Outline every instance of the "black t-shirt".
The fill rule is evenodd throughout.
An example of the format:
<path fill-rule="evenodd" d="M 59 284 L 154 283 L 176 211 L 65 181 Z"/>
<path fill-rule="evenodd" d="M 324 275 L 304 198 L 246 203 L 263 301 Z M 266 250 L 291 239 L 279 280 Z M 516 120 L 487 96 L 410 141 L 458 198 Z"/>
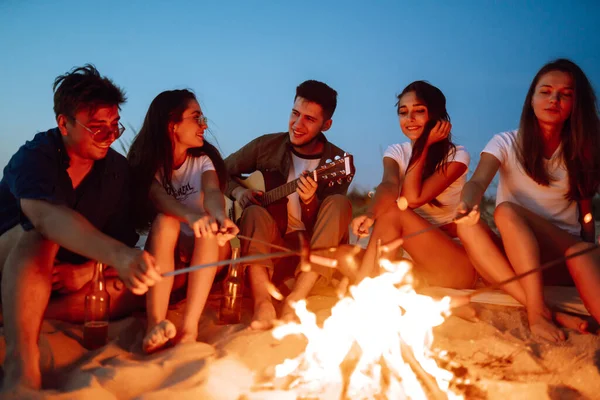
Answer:
<path fill-rule="evenodd" d="M 104 159 L 95 162 L 93 168 L 75 190 L 72 186 L 72 182 L 67 172 L 69 160 L 59 129 L 55 128 L 50 130 L 36 134 L 33 140 L 26 142 L 13 156 L 6 167 L 0 185 L 0 235 L 19 224 L 27 231 L 35 228 L 20 209 L 20 199 L 33 199 L 47 201 L 51 203 L 68 207 L 78 212 L 99 230 L 129 246 L 134 246 L 138 238 L 131 220 L 130 201 L 130 177 L 128 164 L 125 158 L 111 148 Z M 86 262 L 86 258 L 61 248 L 56 258 L 64 262 L 77 263 Z"/>

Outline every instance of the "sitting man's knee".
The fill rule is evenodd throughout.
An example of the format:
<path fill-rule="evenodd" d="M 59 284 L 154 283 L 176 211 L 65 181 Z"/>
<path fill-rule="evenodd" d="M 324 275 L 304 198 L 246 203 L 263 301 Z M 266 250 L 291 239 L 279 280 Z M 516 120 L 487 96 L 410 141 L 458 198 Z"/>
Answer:
<path fill-rule="evenodd" d="M 349 214 L 351 218 L 352 206 L 349 200 L 346 196 L 339 194 L 335 194 L 329 196 L 324 199 L 321 205 L 321 209 L 326 208 L 324 207 L 330 208 L 334 211 L 339 213 L 340 215 L 344 215 Z"/>
<path fill-rule="evenodd" d="M 10 259 L 12 259 L 12 263 L 16 262 L 19 264 L 26 259 L 28 264 L 32 260 L 38 260 L 33 262 L 36 268 L 51 271 L 53 267 L 55 257 L 59 249 L 58 244 L 49 240 L 35 229 L 29 231 L 25 231 L 15 240 L 14 244 L 7 255 L 7 262 L 11 262 Z"/>
<path fill-rule="evenodd" d="M 270 214 L 264 207 L 257 205 L 250 205 L 244 209 L 240 221 L 240 226 L 245 224 L 250 223 L 258 219 L 267 218 L 271 218 Z"/>
<path fill-rule="evenodd" d="M 19 238 L 17 242 L 17 247 L 29 251 L 43 251 L 41 252 L 50 251 L 58 252 L 59 245 L 51 241 L 44 236 L 39 232 L 35 230 L 31 230 L 29 231 L 25 231 Z"/>

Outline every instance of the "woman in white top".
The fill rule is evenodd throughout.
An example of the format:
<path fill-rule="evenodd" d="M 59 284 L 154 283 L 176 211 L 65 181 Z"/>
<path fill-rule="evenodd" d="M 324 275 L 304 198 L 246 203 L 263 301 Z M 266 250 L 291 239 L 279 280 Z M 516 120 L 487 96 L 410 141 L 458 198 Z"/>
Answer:
<path fill-rule="evenodd" d="M 207 127 L 206 119 L 194 94 L 188 90 L 163 91 L 151 103 L 141 130 L 132 143 L 128 156 L 131 165 L 135 196 L 138 207 L 138 226 L 145 227 L 152 221 L 147 242 L 147 250 L 155 257 L 162 273 L 174 270 L 176 261 L 183 261 L 195 265 L 218 261 L 227 257 L 229 248 L 227 243 L 239 230 L 226 216 L 222 189 L 225 183 L 225 166 L 218 150 L 203 138 Z M 149 290 L 146 298 L 148 325 L 143 344 L 144 351 L 152 352 L 162 347 L 169 341 L 176 343 L 195 341 L 198 333 L 198 323 L 216 273 L 216 268 L 206 268 L 188 274 L 187 300 L 182 325 L 177 329 L 172 322 L 166 319 L 169 300 L 174 281 L 173 277 L 164 279 Z"/>
<path fill-rule="evenodd" d="M 374 198 L 366 213 L 355 218 L 352 222 L 353 232 L 359 236 L 367 236 L 371 226 L 375 224 L 359 273 L 359 277 L 377 274 L 376 255 L 376 243 L 379 239 L 383 244 L 437 224 L 440 228 L 407 239 L 402 245 L 415 263 L 415 272 L 429 284 L 455 288 L 471 288 L 476 280 L 476 274 L 461 244 L 455 240 L 456 234 L 455 226 L 452 222 L 468 170 L 469 156 L 465 149 L 452 143 L 450 118 L 446 110 L 446 98 L 439 89 L 424 81 L 416 81 L 407 86 L 398 97 L 397 108 L 401 130 L 411 142 L 388 147 L 383 158 L 384 171 L 382 181 L 377 188 Z"/>
<path fill-rule="evenodd" d="M 595 235 L 593 218 L 591 218 L 591 202 L 600 182 L 600 126 L 593 88 L 582 70 L 570 60 L 559 59 L 544 66 L 533 79 L 525 100 L 518 131 L 496 135 L 483 150 L 477 169 L 463 190 L 458 215 L 465 215 L 458 227 L 458 233 L 480 274 L 489 282 L 499 282 L 539 266 L 545 262 L 565 256 L 593 245 Z M 533 333 L 552 341 L 565 340 L 564 332 L 552 323 L 552 314 L 544 303 L 543 284 L 565 285 L 575 283 L 586 306 L 596 320 L 600 320 L 600 254 L 595 251 L 571 259 L 543 273 L 534 273 L 518 281 L 505 285 L 504 289 L 527 308 L 529 324 Z M 489 184 L 499 170 L 500 175 L 494 219 L 502 239 L 500 243 L 479 217 L 478 205 Z M 584 320 L 557 313 L 553 316 L 563 325 L 583 331 L 588 328 Z"/>

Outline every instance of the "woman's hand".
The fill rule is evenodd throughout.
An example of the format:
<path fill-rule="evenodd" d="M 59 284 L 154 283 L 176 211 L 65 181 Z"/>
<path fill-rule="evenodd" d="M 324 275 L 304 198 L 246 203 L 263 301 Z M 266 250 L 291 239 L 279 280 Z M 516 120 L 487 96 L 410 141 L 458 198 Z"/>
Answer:
<path fill-rule="evenodd" d="M 456 211 L 456 215 L 453 221 L 457 224 L 463 224 L 468 226 L 472 226 L 478 223 L 481 215 L 478 205 L 470 206 L 465 201 L 461 201 L 458 206 Z"/>
<path fill-rule="evenodd" d="M 449 121 L 443 121 L 439 120 L 431 130 L 428 137 L 426 145 L 429 146 L 433 144 L 443 140 L 447 138 L 450 133 L 452 126 Z"/>
<path fill-rule="evenodd" d="M 185 219 L 188 224 L 194 232 L 195 237 L 200 238 L 211 238 L 215 236 L 219 229 L 217 220 L 213 217 L 206 213 L 190 213 L 185 215 Z"/>
<path fill-rule="evenodd" d="M 351 225 L 353 233 L 358 237 L 365 237 L 369 235 L 369 230 L 375 221 L 374 217 L 371 213 L 368 213 L 358 216 L 352 220 Z"/>
<path fill-rule="evenodd" d="M 236 236 L 239 232 L 239 228 L 227 217 L 222 217 L 217 219 L 219 227 L 218 232 L 217 230 L 216 235 L 218 242 L 219 246 L 223 246 L 230 240 Z"/>

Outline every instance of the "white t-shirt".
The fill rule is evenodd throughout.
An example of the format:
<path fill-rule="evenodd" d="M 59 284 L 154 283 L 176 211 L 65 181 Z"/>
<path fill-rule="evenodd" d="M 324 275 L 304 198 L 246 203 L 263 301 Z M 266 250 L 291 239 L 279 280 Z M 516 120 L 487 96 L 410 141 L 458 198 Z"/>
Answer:
<path fill-rule="evenodd" d="M 465 183 L 468 169 L 460 177 L 453 182 L 441 193 L 435 198 L 444 206 L 440 207 L 433 206 L 427 203 L 414 210 L 417 214 L 433 224 L 441 224 L 450 223 L 454 218 L 460 199 L 461 192 Z M 392 159 L 398 163 L 400 172 L 400 179 L 401 181 L 399 190 L 401 191 L 403 181 L 412 153 L 412 146 L 410 142 L 391 145 L 384 151 L 384 156 Z M 450 162 L 459 162 L 464 164 L 468 167 L 470 162 L 470 158 L 469 154 L 463 146 L 456 146 L 456 151 L 453 158 L 447 160 Z"/>
<path fill-rule="evenodd" d="M 172 184 L 174 191 L 169 188 L 164 189 L 178 201 L 201 213 L 204 212 L 204 192 L 202 188 L 202 174 L 206 171 L 215 170 L 213 163 L 208 156 L 204 155 L 198 157 L 188 156 L 182 165 L 172 173 Z M 195 235 L 188 224 L 181 222 L 181 232 L 189 236 Z M 157 173 L 156 178 L 162 183 L 161 174 Z"/>
<path fill-rule="evenodd" d="M 304 224 L 301 219 L 301 208 L 299 194 L 295 192 L 287 196 L 288 200 L 287 206 L 288 216 L 287 233 L 306 229 Z M 288 176 L 287 181 L 288 182 L 292 181 L 298 178 L 304 170 L 312 171 L 318 167 L 320 159 L 320 155 L 318 158 L 303 158 L 291 152 L 292 162 Z"/>
<path fill-rule="evenodd" d="M 553 178 L 548 186 L 540 185 L 527 175 L 517 159 L 517 130 L 498 134 L 494 136 L 482 151 L 491 154 L 500 161 L 500 177 L 496 197 L 496 205 L 508 201 L 519 205 L 543 217 L 562 229 L 576 236 L 580 236 L 581 227 L 579 221 L 579 213 L 577 202 L 569 200 L 565 197 L 569 190 L 569 182 L 568 173 L 561 154 L 560 146 L 549 160 L 544 160 L 549 176 Z"/>

